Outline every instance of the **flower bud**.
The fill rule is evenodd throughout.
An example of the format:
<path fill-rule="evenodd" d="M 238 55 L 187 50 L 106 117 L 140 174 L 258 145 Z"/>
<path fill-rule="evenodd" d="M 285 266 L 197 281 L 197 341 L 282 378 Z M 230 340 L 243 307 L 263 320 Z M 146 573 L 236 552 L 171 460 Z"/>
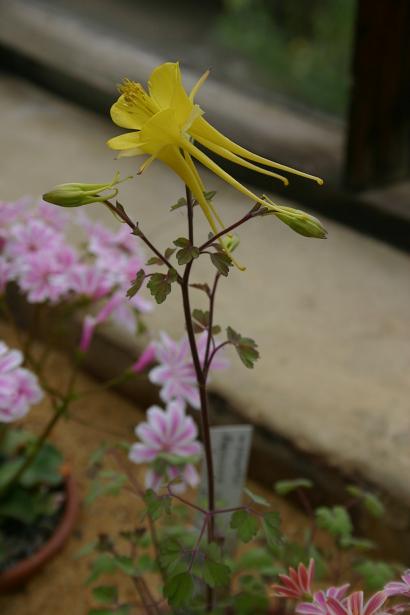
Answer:
<path fill-rule="evenodd" d="M 327 232 L 319 220 L 315 217 L 301 210 L 282 206 L 275 205 L 267 200 L 266 207 L 269 211 L 269 213 L 274 215 L 296 232 L 304 236 L 323 239 L 327 237 Z"/>
<path fill-rule="evenodd" d="M 111 183 L 99 184 L 71 183 L 60 184 L 56 186 L 50 191 L 43 195 L 43 200 L 63 207 L 76 207 L 94 203 L 103 202 L 109 199 L 115 198 L 118 193 L 118 189 L 113 187 L 125 180 L 119 180 L 119 173 L 117 173 Z M 103 196 L 99 193 L 110 191 Z"/>

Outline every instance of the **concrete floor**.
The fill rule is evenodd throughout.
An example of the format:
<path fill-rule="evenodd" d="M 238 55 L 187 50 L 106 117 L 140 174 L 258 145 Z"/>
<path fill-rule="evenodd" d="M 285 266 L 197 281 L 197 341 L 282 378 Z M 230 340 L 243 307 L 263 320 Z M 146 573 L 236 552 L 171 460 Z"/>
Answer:
<path fill-rule="evenodd" d="M 299 447 L 324 456 L 328 462 L 363 476 L 410 504 L 410 452 L 409 375 L 410 359 L 410 306 L 409 256 L 328 220 L 323 220 L 330 234 L 326 241 L 309 240 L 298 236 L 273 218 L 253 221 L 241 235 L 242 241 L 237 257 L 248 266 L 245 273 L 235 272 L 223 283 L 217 303 L 217 323 L 230 326 L 258 341 L 262 359 L 254 370 L 246 370 L 236 357 L 232 357 L 232 367 L 224 378 L 214 378 L 213 386 L 229 398 L 250 420 L 288 437 Z M 1 140 L 3 153 L 0 192 L 1 199 L 14 199 L 24 194 L 38 195 L 57 183 L 71 181 L 106 181 L 119 169 L 124 175 L 135 171 L 135 159 L 114 161 L 113 153 L 105 147 L 105 140 L 120 131 L 106 120 L 62 101 L 22 81 L 4 75 L 0 82 Z M 165 247 L 185 232 L 180 212 L 169 214 L 169 207 L 184 192 L 179 180 L 159 164 L 154 165 L 144 174 L 121 189 L 121 200 L 146 233 L 160 246 Z M 218 190 L 218 206 L 227 224 L 245 213 L 249 203 L 241 195 L 203 170 L 206 188 Z M 176 292 L 150 317 L 150 323 L 178 336 L 184 331 L 179 311 L 179 296 Z M 205 260 L 196 264 L 195 280 L 202 281 L 207 269 Z M 107 219 L 106 212 L 93 205 L 93 214 Z M 205 234 L 207 230 L 201 219 L 200 230 Z"/>

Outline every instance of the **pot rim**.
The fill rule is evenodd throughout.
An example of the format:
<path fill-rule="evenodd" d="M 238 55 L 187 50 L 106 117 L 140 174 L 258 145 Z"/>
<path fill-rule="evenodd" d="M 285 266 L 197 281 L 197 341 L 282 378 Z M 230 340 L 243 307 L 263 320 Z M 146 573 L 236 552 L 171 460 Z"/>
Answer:
<path fill-rule="evenodd" d="M 0 592 L 12 590 L 22 585 L 60 551 L 71 534 L 79 512 L 79 498 L 77 485 L 71 473 L 68 473 L 65 477 L 65 483 L 66 501 L 63 515 L 54 532 L 47 542 L 36 552 L 25 559 L 20 561 L 9 569 L 0 573 Z"/>

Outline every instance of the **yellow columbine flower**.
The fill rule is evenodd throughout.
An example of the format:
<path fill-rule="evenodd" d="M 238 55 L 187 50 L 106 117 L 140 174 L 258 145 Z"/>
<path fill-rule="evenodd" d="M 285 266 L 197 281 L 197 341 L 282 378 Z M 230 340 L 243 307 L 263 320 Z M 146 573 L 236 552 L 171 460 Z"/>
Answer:
<path fill-rule="evenodd" d="M 178 63 L 165 63 L 153 70 L 148 83 L 148 93 L 141 84 L 126 79 L 119 88 L 121 95 L 111 108 L 111 117 L 118 126 L 133 130 L 111 139 L 107 143 L 113 150 L 120 150 L 119 156 L 130 156 L 145 155 L 149 156 L 140 168 L 141 173 L 153 160 L 158 159 L 168 165 L 183 181 L 189 188 L 205 214 L 214 233 L 218 232 L 217 225 L 224 226 L 212 203 L 204 197 L 205 189 L 199 174 L 193 162 L 194 158 L 253 201 L 271 209 L 273 214 L 280 213 L 283 220 L 285 207 L 279 207 L 252 192 L 226 172 L 207 155 L 195 145 L 195 141 L 223 158 L 247 168 L 280 180 L 287 186 L 287 178 L 260 165 L 295 174 L 316 181 L 320 186 L 323 182 L 321 179 L 261 157 L 236 144 L 215 129 L 204 119 L 202 110 L 193 100 L 208 75 L 208 71 L 202 76 L 189 94 L 184 89 Z M 291 217 L 294 210 L 290 210 L 287 215 Z"/>

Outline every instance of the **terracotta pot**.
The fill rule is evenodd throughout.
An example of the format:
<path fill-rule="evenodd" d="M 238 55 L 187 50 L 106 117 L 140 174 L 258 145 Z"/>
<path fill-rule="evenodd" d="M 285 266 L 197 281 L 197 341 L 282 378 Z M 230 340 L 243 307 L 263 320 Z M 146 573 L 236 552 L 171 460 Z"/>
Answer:
<path fill-rule="evenodd" d="M 47 542 L 35 553 L 28 558 L 21 561 L 11 568 L 0 574 L 0 592 L 5 593 L 20 588 L 46 564 L 51 559 L 61 550 L 72 532 L 79 510 L 79 498 L 76 484 L 72 476 L 69 473 L 65 480 L 66 498 L 66 504 L 62 517 L 53 534 Z"/>

